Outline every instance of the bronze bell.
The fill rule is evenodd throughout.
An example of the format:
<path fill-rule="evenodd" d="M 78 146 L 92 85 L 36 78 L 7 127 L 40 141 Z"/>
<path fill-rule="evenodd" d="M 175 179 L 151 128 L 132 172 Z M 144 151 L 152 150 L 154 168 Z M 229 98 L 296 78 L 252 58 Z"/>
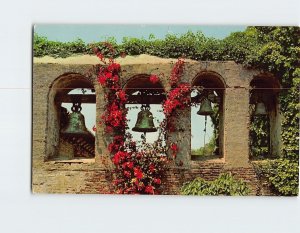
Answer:
<path fill-rule="evenodd" d="M 204 98 L 201 102 L 200 104 L 200 108 L 198 112 L 196 113 L 199 115 L 205 115 L 203 116 L 212 115 L 214 113 L 211 105 L 211 101 L 206 98 Z"/>
<path fill-rule="evenodd" d="M 258 102 L 257 104 L 256 102 L 254 115 L 267 115 L 266 107 L 264 103 L 262 102 Z"/>
<path fill-rule="evenodd" d="M 94 141 L 94 137 L 91 132 L 88 131 L 85 124 L 85 119 L 83 115 L 80 111 L 82 110 L 82 108 L 79 103 L 73 103 L 72 109 L 71 107 L 72 112 L 69 116 L 69 120 L 67 126 L 61 130 L 61 134 L 66 137 L 80 138 L 84 138 L 88 142 L 92 143 Z"/>
<path fill-rule="evenodd" d="M 137 122 L 136 123 L 134 128 L 132 128 L 133 131 L 138 132 L 144 132 L 142 133 L 151 132 L 156 132 L 157 130 L 154 125 L 153 119 L 153 115 L 150 111 L 150 106 L 148 105 L 142 105 L 141 110 L 138 114 Z"/>

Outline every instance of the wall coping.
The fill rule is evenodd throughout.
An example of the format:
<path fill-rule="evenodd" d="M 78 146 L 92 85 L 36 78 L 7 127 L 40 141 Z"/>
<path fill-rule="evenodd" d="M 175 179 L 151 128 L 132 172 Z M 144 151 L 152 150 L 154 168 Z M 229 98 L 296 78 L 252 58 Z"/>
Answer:
<path fill-rule="evenodd" d="M 93 55 L 75 55 L 70 57 L 62 58 L 56 58 L 48 56 L 40 57 L 34 57 L 33 59 L 33 63 L 36 64 L 72 64 L 77 65 L 90 64 L 92 65 L 101 64 L 101 62 L 97 56 Z M 125 65 L 148 64 L 174 64 L 177 60 L 178 59 L 170 58 L 163 58 L 146 54 L 140 54 L 142 55 L 133 56 L 129 56 L 129 55 L 124 58 L 119 57 L 115 61 L 121 65 Z M 185 62 L 190 64 L 205 63 L 235 63 L 235 62 L 231 60 L 221 61 L 200 61 L 189 59 L 185 59 Z"/>

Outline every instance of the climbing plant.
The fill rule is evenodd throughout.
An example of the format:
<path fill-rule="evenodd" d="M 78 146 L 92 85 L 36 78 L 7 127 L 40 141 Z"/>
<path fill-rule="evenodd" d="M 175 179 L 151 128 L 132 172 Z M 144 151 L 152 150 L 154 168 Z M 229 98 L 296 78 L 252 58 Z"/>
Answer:
<path fill-rule="evenodd" d="M 161 179 L 165 173 L 166 165 L 170 160 L 167 156 L 167 151 L 170 150 L 172 157 L 171 159 L 175 159 L 178 149 L 177 145 L 174 141 L 169 145 L 163 145 L 162 140 L 164 139 L 160 138 L 153 144 L 146 143 L 145 136 L 142 141 L 141 145 L 137 146 L 130 133 L 126 133 L 127 123 L 127 109 L 125 105 L 127 98 L 126 94 L 120 85 L 120 78 L 121 66 L 114 60 L 113 55 L 115 51 L 113 45 L 107 42 L 103 42 L 109 51 L 112 57 L 107 57 L 103 55 L 103 51 L 98 47 L 93 48 L 95 53 L 102 63 L 99 68 L 98 77 L 98 82 L 103 88 L 105 92 L 104 98 L 106 103 L 104 112 L 102 116 L 102 123 L 104 124 L 106 133 L 111 135 L 112 141 L 108 146 L 108 150 L 112 155 L 111 159 L 115 167 L 114 171 L 115 177 L 114 184 L 117 193 L 128 194 L 157 194 L 161 192 Z M 172 121 L 172 116 L 175 111 L 183 108 L 189 105 L 190 100 L 189 96 L 190 90 L 189 85 L 180 82 L 184 67 L 184 60 L 179 58 L 173 68 L 169 77 L 170 84 L 173 88 L 167 93 L 167 98 L 163 103 L 163 111 L 168 118 L 160 124 L 159 130 L 161 131 L 160 135 L 166 136 L 166 132 L 175 130 Z M 150 83 L 156 83 L 160 81 L 158 76 L 153 74 L 149 76 Z"/>

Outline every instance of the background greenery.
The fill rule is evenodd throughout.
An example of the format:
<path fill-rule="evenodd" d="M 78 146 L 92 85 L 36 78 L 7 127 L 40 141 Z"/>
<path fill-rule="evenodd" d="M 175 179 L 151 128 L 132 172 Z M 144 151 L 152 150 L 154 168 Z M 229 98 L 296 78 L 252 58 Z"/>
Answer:
<path fill-rule="evenodd" d="M 298 191 L 299 129 L 299 95 L 300 73 L 299 63 L 300 51 L 300 31 L 299 27 L 248 27 L 244 32 L 235 32 L 224 39 L 207 38 L 200 32 L 195 33 L 189 32 L 183 35 L 175 35 L 169 34 L 163 39 L 157 39 L 151 34 L 148 39 L 124 38 L 122 44 L 117 44 L 114 38 L 107 39 L 116 49 L 115 57 L 123 53 L 129 55 L 148 54 L 168 58 L 177 58 L 181 56 L 197 60 L 232 60 L 242 64 L 249 69 L 253 68 L 271 72 L 278 78 L 282 87 L 286 89 L 280 93 L 279 100 L 282 116 L 283 114 L 282 129 L 282 158 L 269 162 L 269 165 L 260 168 L 261 173 L 265 174 L 278 192 L 283 195 L 296 195 Z M 86 44 L 80 39 L 67 43 L 51 41 L 34 34 L 34 56 L 39 57 L 47 55 L 55 57 L 65 57 L 77 54 L 93 54 L 93 47 L 98 46 L 105 55 L 111 55 L 106 46 L 101 43 L 91 44 Z M 262 125 L 255 124 L 251 126 L 251 141 L 264 141 L 265 134 L 261 133 Z"/>
<path fill-rule="evenodd" d="M 192 149 L 192 155 L 203 156 L 208 156 L 213 154 L 215 148 L 216 142 L 214 134 L 213 136 L 208 143 L 204 144 L 206 145 L 197 149 Z"/>

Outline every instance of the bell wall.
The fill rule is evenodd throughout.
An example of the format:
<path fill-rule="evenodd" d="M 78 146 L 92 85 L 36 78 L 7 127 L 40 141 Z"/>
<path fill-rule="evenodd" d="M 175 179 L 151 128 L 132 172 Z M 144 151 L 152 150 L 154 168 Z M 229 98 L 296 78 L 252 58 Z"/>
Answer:
<path fill-rule="evenodd" d="M 32 192 L 37 193 L 112 193 L 112 165 L 107 147 L 111 140 L 110 136 L 104 132 L 103 125 L 97 124 L 95 144 L 95 158 L 89 159 L 56 160 L 55 157 L 60 145 L 57 105 L 55 97 L 60 87 L 80 87 L 80 82 L 90 82 L 95 89 L 96 99 L 96 122 L 100 122 L 105 106 L 103 99 L 103 90 L 96 80 L 97 60 L 83 60 L 78 61 L 63 59 L 53 62 L 35 59 L 33 65 L 33 95 L 32 118 Z M 232 61 L 224 61 L 202 62 L 187 60 L 183 75 L 182 82 L 192 83 L 198 74 L 208 72 L 222 78 L 225 88 L 222 109 L 222 120 L 220 128 L 220 155 L 216 158 L 200 161 L 191 161 L 191 109 L 182 110 L 176 119 L 177 131 L 169 135 L 169 143 L 176 142 L 179 148 L 176 160 L 170 167 L 163 183 L 164 189 L 164 194 L 178 194 L 182 184 L 199 176 L 209 180 L 216 178 L 221 172 L 231 172 L 234 176 L 245 179 L 251 187 L 253 195 L 262 194 L 271 195 L 267 185 L 255 174 L 249 154 L 249 124 L 250 120 L 249 101 L 249 89 L 251 80 L 261 73 L 257 70 L 249 70 Z M 122 85 L 126 84 L 131 78 L 143 74 L 164 73 L 164 77 L 160 76 L 161 82 L 166 91 L 170 90 L 167 78 L 176 60 L 151 57 L 150 61 L 137 58 L 121 62 L 122 69 L 121 78 Z M 272 116 L 272 131 L 277 132 L 275 137 L 278 142 L 280 134 L 279 116 Z M 272 148 L 277 154 L 280 149 L 280 143 L 272 142 Z M 74 80 L 76 85 L 71 84 Z"/>

